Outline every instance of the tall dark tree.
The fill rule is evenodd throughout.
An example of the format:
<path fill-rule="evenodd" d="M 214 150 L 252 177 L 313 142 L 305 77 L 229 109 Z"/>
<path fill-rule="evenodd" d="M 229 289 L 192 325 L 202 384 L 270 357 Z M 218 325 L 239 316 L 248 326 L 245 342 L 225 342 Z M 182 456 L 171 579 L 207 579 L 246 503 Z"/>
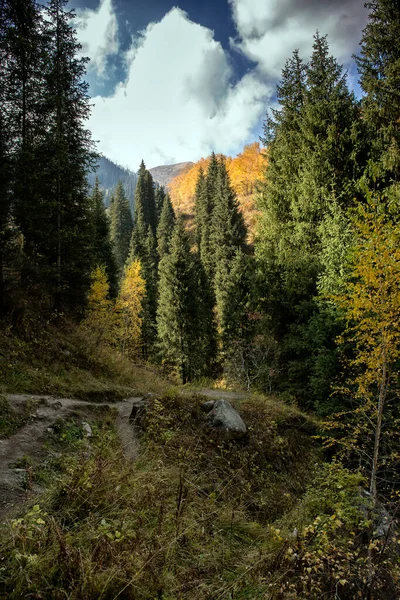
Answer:
<path fill-rule="evenodd" d="M 160 261 L 166 253 L 167 254 L 169 250 L 172 234 L 175 223 L 175 215 L 169 195 L 167 193 L 164 198 L 157 231 L 157 250 Z"/>
<path fill-rule="evenodd" d="M 12 196 L 4 197 L 4 218 L 10 207 L 10 201 L 12 197 L 12 212 L 15 223 L 23 235 L 24 249 L 24 260 L 22 273 L 25 289 L 32 278 L 37 277 L 38 269 L 38 244 L 41 238 L 41 220 L 43 216 L 39 206 L 41 187 L 40 176 L 44 169 L 38 149 L 39 141 L 43 133 L 43 101 L 45 58 L 44 38 L 42 34 L 42 20 L 38 5 L 34 0 L 4 0 L 1 4 L 1 78 L 2 96 L 1 100 L 3 127 L 7 125 L 7 132 L 9 151 L 8 156 L 7 177 L 11 185 Z"/>
<path fill-rule="evenodd" d="M 157 221 L 157 227 L 160 218 L 165 198 L 167 194 L 166 190 L 165 190 L 164 186 L 160 186 L 155 189 L 155 202 Z"/>
<path fill-rule="evenodd" d="M 362 101 L 363 117 L 369 130 L 370 141 L 369 146 L 369 159 L 366 171 L 367 181 L 374 190 L 384 191 L 388 197 L 389 205 L 393 205 L 393 210 L 398 212 L 398 187 L 400 175 L 400 127 L 399 123 L 400 105 L 400 49 L 399 45 L 400 29 L 400 14 L 398 0 L 375 0 L 365 4 L 369 11 L 369 19 L 362 36 L 360 54 L 356 57 L 360 78 L 360 83 L 365 95 Z"/>
<path fill-rule="evenodd" d="M 106 269 L 107 278 L 110 286 L 110 296 L 116 297 L 118 289 L 118 284 L 117 269 L 110 236 L 110 224 L 104 206 L 104 194 L 100 189 L 98 177 L 96 178 L 95 183 L 91 197 L 91 207 L 93 223 L 92 243 L 93 247 L 93 266 L 104 265 Z"/>
<path fill-rule="evenodd" d="M 111 201 L 110 210 L 110 235 L 114 250 L 115 259 L 120 276 L 121 275 L 129 253 L 133 224 L 128 200 L 125 194 L 122 183 L 120 181 L 117 186 L 116 191 Z"/>
<path fill-rule="evenodd" d="M 157 317 L 158 344 L 162 361 L 168 365 L 175 368 L 184 383 L 203 373 L 207 358 L 206 354 L 207 342 L 204 333 L 204 314 L 201 309 L 198 285 L 199 280 L 198 269 L 195 256 L 191 253 L 189 239 L 184 227 L 183 220 L 179 218 L 173 232 L 170 253 L 165 255 L 160 263 L 159 270 L 160 275 Z"/>
<path fill-rule="evenodd" d="M 295 389 L 298 397 L 304 392 L 303 402 L 310 399 L 309 385 L 319 352 L 316 342 L 319 336 L 315 326 L 326 332 L 331 326 L 316 315 L 320 309 L 315 300 L 317 293 L 317 281 L 322 272 L 321 256 L 323 229 L 331 205 L 335 202 L 345 211 L 353 201 L 362 160 L 358 153 L 356 142 L 359 112 L 354 96 L 348 90 L 342 68 L 330 54 L 326 38 L 316 34 L 310 63 L 304 67 L 296 53 L 286 64 L 278 91 L 278 98 L 281 106 L 266 123 L 266 141 L 268 145 L 268 167 L 260 201 L 262 216 L 258 235 L 257 254 L 263 287 L 260 296 L 265 299 L 264 311 L 281 346 L 282 372 L 290 389 Z M 329 341 L 325 336 L 320 352 L 324 352 Z M 338 332 L 333 326 L 328 336 L 332 338 Z M 330 371 L 325 373 L 326 379 L 332 376 Z"/>
<path fill-rule="evenodd" d="M 43 22 L 46 57 L 44 76 L 43 110 L 46 124 L 38 156 L 43 165 L 40 200 L 36 208 L 42 219 L 38 251 L 45 263 L 46 278 L 54 295 L 55 306 L 78 306 L 83 304 L 89 280 L 90 268 L 92 260 L 90 249 L 91 218 L 86 173 L 94 166 L 95 156 L 90 132 L 85 127 L 90 111 L 88 84 L 84 81 L 87 59 L 78 58 L 81 49 L 73 27 L 74 12 L 66 10 L 67 0 L 50 0 L 46 8 L 46 16 Z"/>

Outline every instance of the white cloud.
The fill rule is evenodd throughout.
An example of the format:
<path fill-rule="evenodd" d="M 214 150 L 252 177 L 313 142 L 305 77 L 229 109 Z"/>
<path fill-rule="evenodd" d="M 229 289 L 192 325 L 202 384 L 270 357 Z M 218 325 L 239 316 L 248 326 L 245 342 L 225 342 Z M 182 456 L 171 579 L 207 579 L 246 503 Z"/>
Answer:
<path fill-rule="evenodd" d="M 90 57 L 89 69 L 94 69 L 100 78 L 106 77 L 106 71 L 109 57 L 117 54 L 119 49 L 118 34 L 118 23 L 113 4 L 113 0 L 101 0 L 97 10 L 87 9 L 78 9 L 74 25 L 76 29 L 79 42 L 82 46 L 82 55 Z"/>
<path fill-rule="evenodd" d="M 349 65 L 352 53 L 357 52 L 361 31 L 366 22 L 367 12 L 360 0 L 290 0 L 228 0 L 232 7 L 234 19 L 239 36 L 238 40 L 231 40 L 232 46 L 257 63 L 263 72 L 277 79 L 285 62 L 296 48 L 300 50 L 300 54 L 306 61 L 311 53 L 314 33 L 318 29 L 321 35 L 327 34 L 331 52 L 342 64 Z"/>
<path fill-rule="evenodd" d="M 187 15 L 179 8 L 173 8 L 160 22 L 151 24 L 141 35 L 127 55 L 129 66 L 127 80 L 118 85 L 112 96 L 106 98 L 96 97 L 90 123 L 94 138 L 100 140 L 99 149 L 108 157 L 125 166 L 136 169 L 143 157 L 148 166 L 197 159 L 213 151 L 227 153 L 234 152 L 251 139 L 254 128 L 258 126 L 265 109 L 265 97 L 273 92 L 254 72 L 247 75 L 235 85 L 231 85 L 232 69 L 227 55 L 220 44 L 214 40 L 212 31 L 190 21 Z"/>

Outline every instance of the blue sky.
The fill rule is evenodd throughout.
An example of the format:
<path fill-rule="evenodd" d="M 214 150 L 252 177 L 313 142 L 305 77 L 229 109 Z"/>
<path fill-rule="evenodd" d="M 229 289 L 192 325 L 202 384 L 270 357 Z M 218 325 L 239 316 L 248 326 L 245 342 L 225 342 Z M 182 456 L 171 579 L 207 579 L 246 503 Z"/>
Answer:
<path fill-rule="evenodd" d="M 366 24 L 367 13 L 362 0 L 181 0 L 174 4 L 167 0 L 70 0 L 70 6 L 77 10 L 76 29 L 85 55 L 92 59 L 87 74 L 94 106 L 89 125 L 102 153 L 119 164 L 136 170 L 143 157 L 148 167 L 184 161 L 195 161 L 213 151 L 234 155 L 246 144 L 258 139 L 265 113 L 274 104 L 276 84 L 285 61 L 297 47 L 305 60 L 309 58 L 316 29 L 327 35 L 332 53 L 348 69 L 350 86 L 359 94 L 352 53 L 357 52 L 362 29 Z"/>

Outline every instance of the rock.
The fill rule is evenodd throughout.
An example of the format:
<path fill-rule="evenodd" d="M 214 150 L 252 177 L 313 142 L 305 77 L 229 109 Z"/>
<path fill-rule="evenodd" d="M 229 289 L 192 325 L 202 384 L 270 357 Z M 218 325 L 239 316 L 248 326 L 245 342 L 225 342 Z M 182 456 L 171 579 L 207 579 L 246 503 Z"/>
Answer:
<path fill-rule="evenodd" d="M 234 435 L 239 437 L 243 435 L 247 432 L 247 427 L 237 411 L 232 407 L 228 401 L 220 399 L 214 402 L 212 409 L 207 416 L 207 424 L 211 427 Z"/>
<path fill-rule="evenodd" d="M 205 412 L 210 412 L 213 408 L 215 404 L 215 400 L 205 401 L 201 406 L 201 410 Z"/>
<path fill-rule="evenodd" d="M 91 426 L 86 422 L 82 422 L 82 428 L 85 433 L 86 433 L 86 437 L 92 437 L 93 434 Z"/>
<path fill-rule="evenodd" d="M 153 398 L 154 394 L 148 393 L 140 399 L 133 399 L 131 412 L 128 420 L 132 423 L 138 424 L 140 426 L 144 416 L 146 412 L 149 407 L 150 401 Z"/>

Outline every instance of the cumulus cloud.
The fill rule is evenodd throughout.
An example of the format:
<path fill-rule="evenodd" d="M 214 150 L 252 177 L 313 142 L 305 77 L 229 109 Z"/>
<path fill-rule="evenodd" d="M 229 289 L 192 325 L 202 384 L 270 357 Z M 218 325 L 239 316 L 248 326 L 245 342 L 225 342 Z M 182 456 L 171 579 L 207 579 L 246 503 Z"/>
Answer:
<path fill-rule="evenodd" d="M 89 70 L 95 70 L 97 75 L 101 78 L 105 78 L 106 74 L 108 63 L 110 57 L 117 54 L 119 49 L 118 36 L 118 23 L 112 0 L 101 0 L 97 10 L 87 9 L 78 9 L 74 25 L 76 29 L 79 42 L 82 46 L 82 55 L 90 58 Z"/>
<path fill-rule="evenodd" d="M 90 125 L 95 138 L 99 140 L 99 149 L 110 158 L 125 166 L 136 169 L 143 157 L 148 166 L 196 159 L 209 154 L 212 150 L 225 153 L 235 152 L 244 143 L 251 140 L 254 129 L 259 123 L 265 108 L 265 99 L 273 89 L 260 79 L 256 71 L 246 75 L 235 85 L 231 84 L 233 72 L 228 56 L 219 42 L 215 41 L 212 31 L 189 20 L 187 14 L 179 8 L 173 8 L 160 22 L 150 24 L 135 42 L 127 55 L 128 73 L 126 81 L 118 85 L 111 97 L 95 97 Z"/>
<path fill-rule="evenodd" d="M 286 59 L 290 57 L 293 51 L 297 48 L 304 59 L 308 58 L 312 49 L 313 35 L 318 28 L 321 35 L 327 34 L 331 52 L 342 64 L 349 65 L 352 53 L 357 52 L 361 31 L 367 20 L 367 11 L 360 0 L 293 0 L 229 0 L 238 33 L 238 38 L 230 41 L 232 46 L 257 63 L 264 73 L 276 78 L 279 76 Z"/>

